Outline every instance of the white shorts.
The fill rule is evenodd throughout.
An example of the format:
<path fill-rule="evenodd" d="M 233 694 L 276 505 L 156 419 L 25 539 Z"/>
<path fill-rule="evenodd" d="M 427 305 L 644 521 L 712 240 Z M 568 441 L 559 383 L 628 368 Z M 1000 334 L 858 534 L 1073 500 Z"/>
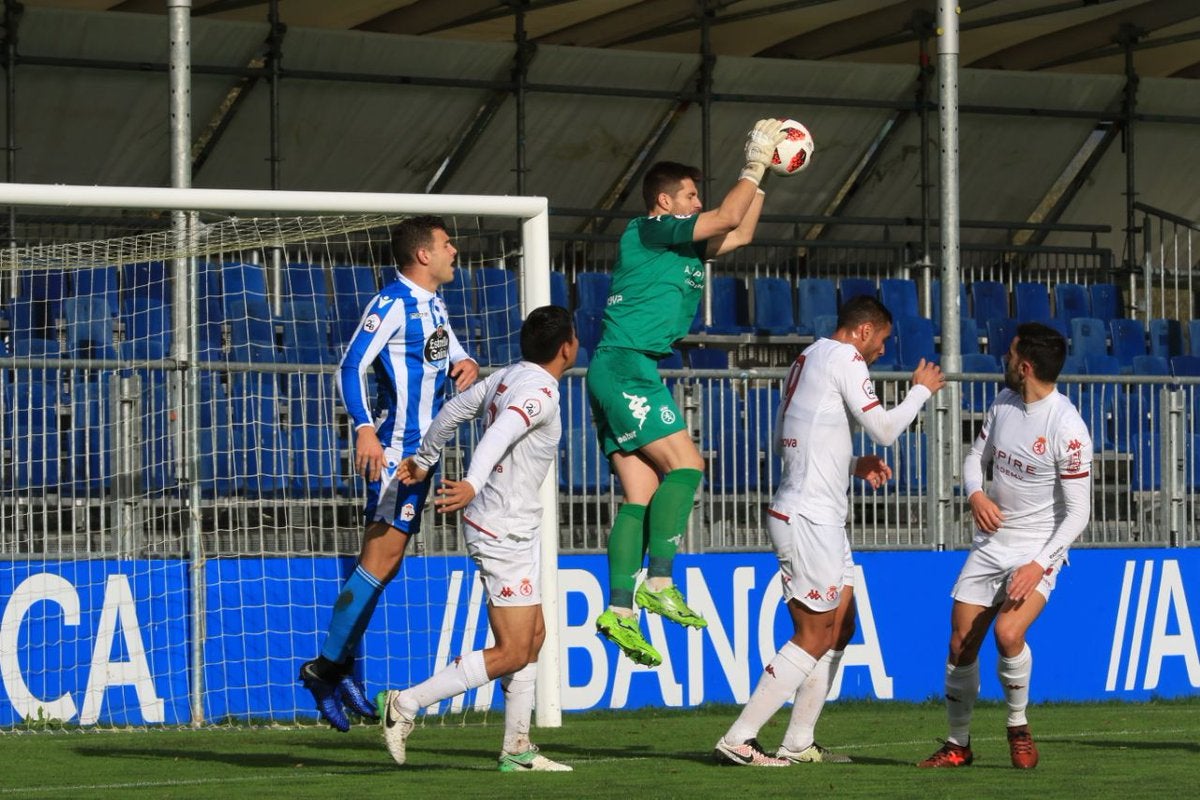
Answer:
<path fill-rule="evenodd" d="M 784 601 L 795 599 L 816 612 L 830 611 L 838 607 L 844 586 L 853 586 L 854 567 L 850 545 L 843 526 L 816 524 L 801 516 L 768 508 L 767 526 L 780 566 Z"/>
<path fill-rule="evenodd" d="M 1031 562 L 1040 551 L 1045 542 L 1034 539 L 1016 539 L 998 534 L 989 536 L 978 534 L 951 593 L 955 600 L 965 603 L 987 607 L 1000 604 L 1005 601 L 1008 582 L 1014 570 Z M 1036 589 L 1047 601 L 1055 586 L 1061 564 L 1044 573 Z"/>
<path fill-rule="evenodd" d="M 512 607 L 537 605 L 541 604 L 540 587 L 540 541 L 537 535 L 522 538 L 495 534 L 476 524 L 463 515 L 463 529 L 468 553 L 477 566 L 489 603 L 494 606 Z"/>

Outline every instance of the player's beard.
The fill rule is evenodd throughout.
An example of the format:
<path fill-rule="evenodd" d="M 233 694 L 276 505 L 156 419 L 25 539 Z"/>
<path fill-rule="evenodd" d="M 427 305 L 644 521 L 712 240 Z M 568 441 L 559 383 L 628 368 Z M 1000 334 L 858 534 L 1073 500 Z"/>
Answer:
<path fill-rule="evenodd" d="M 1004 381 L 1006 387 L 1019 394 L 1022 388 L 1022 380 L 1019 372 L 1010 366 L 1006 366 Z"/>

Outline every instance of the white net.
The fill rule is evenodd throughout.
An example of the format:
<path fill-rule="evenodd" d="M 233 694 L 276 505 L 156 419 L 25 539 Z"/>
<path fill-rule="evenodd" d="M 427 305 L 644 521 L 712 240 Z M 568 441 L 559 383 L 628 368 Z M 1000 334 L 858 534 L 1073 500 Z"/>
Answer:
<path fill-rule="evenodd" d="M 194 225 L 185 237 L 167 227 L 139 234 L 11 247 L 0 253 L 4 289 L 0 500 L 0 730 L 54 727 L 316 720 L 312 699 L 295 679 L 300 663 L 317 655 L 339 587 L 352 570 L 361 542 L 364 484 L 354 473 L 352 428 L 334 390 L 333 371 L 369 300 L 396 275 L 388 234 L 400 215 L 360 215 L 236 218 Z M 474 569 L 464 554 L 455 522 L 428 511 L 399 576 L 385 591 L 355 664 L 369 691 L 420 681 L 459 653 L 485 645 L 486 621 Z M 456 280 L 442 288 L 452 326 L 469 352 L 486 367 L 515 358 L 522 266 L 519 219 L 446 217 L 461 258 Z M 477 432 L 465 428 L 443 458 L 443 475 L 460 473 Z M 493 692 L 488 686 L 435 711 L 489 708 Z"/>

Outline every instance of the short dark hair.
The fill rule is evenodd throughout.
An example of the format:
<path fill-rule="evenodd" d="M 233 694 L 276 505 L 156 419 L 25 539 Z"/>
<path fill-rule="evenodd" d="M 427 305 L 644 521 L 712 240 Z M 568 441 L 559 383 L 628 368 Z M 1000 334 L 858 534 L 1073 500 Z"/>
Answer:
<path fill-rule="evenodd" d="M 1016 333 L 1016 353 L 1031 364 L 1035 377 L 1044 382 L 1056 381 L 1065 361 L 1067 350 L 1066 340 L 1060 332 L 1044 324 L 1035 322 L 1027 322 L 1018 326 Z"/>
<path fill-rule="evenodd" d="M 661 161 L 652 165 L 644 176 L 642 191 L 645 208 L 651 210 L 656 206 L 658 194 L 665 192 L 671 194 L 678 190 L 683 180 L 689 178 L 698 185 L 703 181 L 703 174 L 698 168 L 677 162 L 667 161 Z"/>
<path fill-rule="evenodd" d="M 837 323 L 837 329 L 851 330 L 865 323 L 870 323 L 880 326 L 892 324 L 893 318 L 889 310 L 877 298 L 866 295 L 859 295 L 845 302 L 839 309 Z"/>
<path fill-rule="evenodd" d="M 546 364 L 553 360 L 561 347 L 572 340 L 574 333 L 574 326 L 571 313 L 565 308 L 554 305 L 547 305 L 535 309 L 529 313 L 520 330 L 520 346 L 523 359 L 538 364 Z"/>
<path fill-rule="evenodd" d="M 417 251 L 422 248 L 430 248 L 433 243 L 433 234 L 435 230 L 448 231 L 443 217 L 431 215 L 422 215 L 406 219 L 394 226 L 391 232 L 391 243 L 392 251 L 397 267 L 403 267 L 414 264 L 417 259 Z"/>

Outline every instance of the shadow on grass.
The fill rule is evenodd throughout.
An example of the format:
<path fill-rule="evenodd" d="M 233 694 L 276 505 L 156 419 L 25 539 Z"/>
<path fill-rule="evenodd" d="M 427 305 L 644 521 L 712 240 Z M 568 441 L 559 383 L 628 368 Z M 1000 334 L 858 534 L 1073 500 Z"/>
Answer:
<path fill-rule="evenodd" d="M 1194 754 L 1200 754 L 1200 743 L 1192 742 L 1145 740 L 1130 738 L 1123 738 L 1119 740 L 1058 738 L 1040 737 L 1037 742 L 1051 742 L 1109 750 L 1181 751 Z"/>
<path fill-rule="evenodd" d="M 150 748 L 74 747 L 77 756 L 110 759 L 132 759 L 150 763 L 163 762 L 221 763 L 242 769 L 293 770 L 298 768 L 317 769 L 360 774 L 393 773 L 398 770 L 415 771 L 460 770 L 464 768 L 463 759 L 477 760 L 480 769 L 494 769 L 496 753 L 473 750 L 459 750 L 410 748 L 414 760 L 401 767 L 395 766 L 381 743 L 376 748 L 365 748 L 358 742 L 348 742 L 344 745 L 325 748 L 326 754 L 318 756 L 309 748 L 291 752 L 248 752 L 244 750 L 224 750 L 161 746 Z M 364 756 L 361 751 L 369 749 L 376 755 Z"/>

